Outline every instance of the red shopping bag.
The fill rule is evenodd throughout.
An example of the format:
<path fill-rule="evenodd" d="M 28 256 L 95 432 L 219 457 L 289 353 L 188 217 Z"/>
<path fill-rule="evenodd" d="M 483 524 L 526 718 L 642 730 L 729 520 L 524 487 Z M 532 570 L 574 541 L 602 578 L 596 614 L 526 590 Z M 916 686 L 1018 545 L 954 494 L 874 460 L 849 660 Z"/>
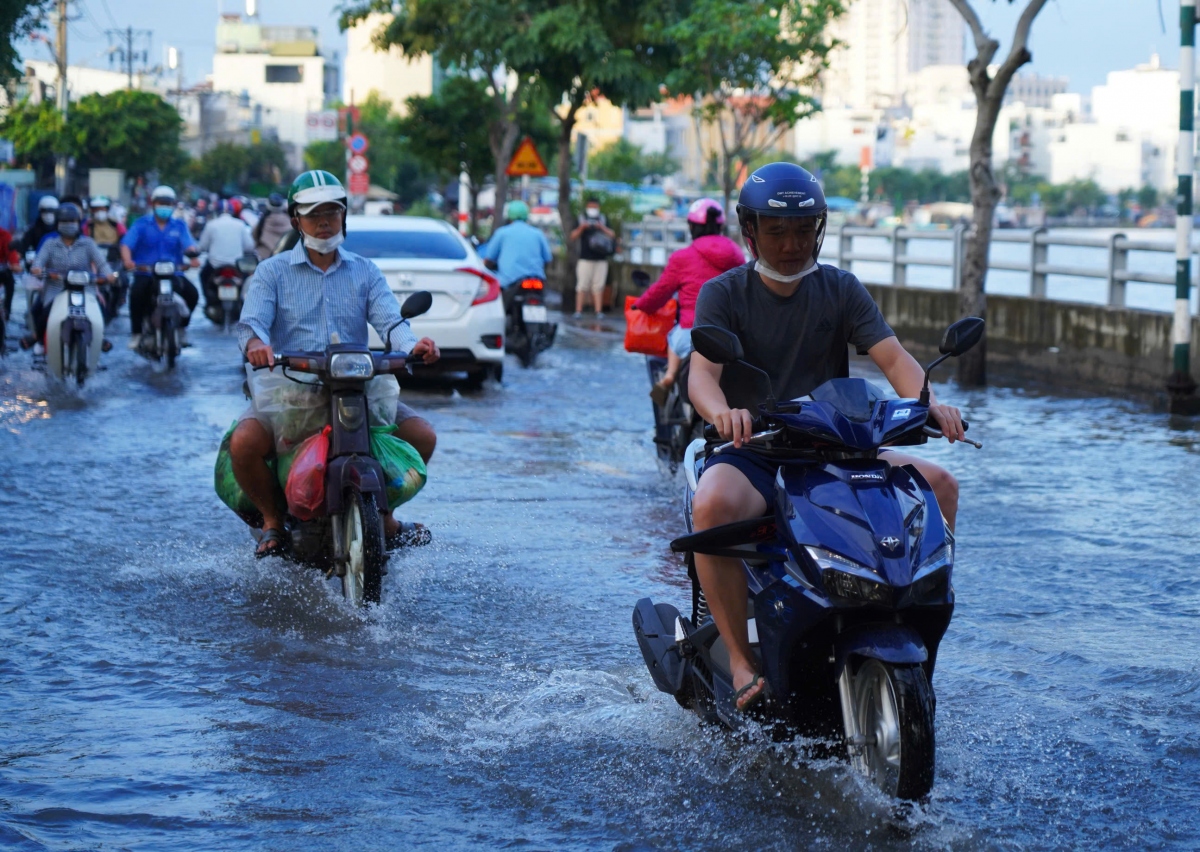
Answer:
<path fill-rule="evenodd" d="M 330 444 L 329 437 L 332 427 L 326 426 L 322 431 L 304 440 L 297 449 L 286 481 L 285 492 L 289 513 L 300 520 L 312 520 L 321 514 L 325 500 L 325 475 Z"/>
<path fill-rule="evenodd" d="M 652 356 L 665 357 L 667 353 L 667 335 L 676 323 L 677 305 L 676 300 L 670 300 L 656 312 L 652 314 L 632 308 L 637 299 L 633 296 L 627 296 L 625 306 L 626 331 L 625 340 L 625 351 Z"/>

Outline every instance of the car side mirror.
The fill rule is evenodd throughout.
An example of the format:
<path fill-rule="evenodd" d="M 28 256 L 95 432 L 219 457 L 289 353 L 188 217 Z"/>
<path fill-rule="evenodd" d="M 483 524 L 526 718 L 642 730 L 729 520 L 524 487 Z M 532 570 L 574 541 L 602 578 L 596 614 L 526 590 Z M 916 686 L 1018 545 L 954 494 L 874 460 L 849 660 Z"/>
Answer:
<path fill-rule="evenodd" d="M 727 329 L 711 325 L 695 326 L 692 331 L 692 342 L 694 349 L 707 359 L 716 364 L 730 364 L 743 359 L 744 351 L 739 339 L 734 333 Z"/>
<path fill-rule="evenodd" d="M 952 324 L 945 332 L 939 347 L 939 353 L 954 357 L 960 356 L 976 345 L 983 336 L 986 321 L 977 317 L 967 317 Z"/>
<path fill-rule="evenodd" d="M 425 313 L 432 307 L 432 295 L 427 291 L 418 291 L 409 296 L 402 305 L 401 310 L 401 314 L 404 319 L 412 319 Z"/>

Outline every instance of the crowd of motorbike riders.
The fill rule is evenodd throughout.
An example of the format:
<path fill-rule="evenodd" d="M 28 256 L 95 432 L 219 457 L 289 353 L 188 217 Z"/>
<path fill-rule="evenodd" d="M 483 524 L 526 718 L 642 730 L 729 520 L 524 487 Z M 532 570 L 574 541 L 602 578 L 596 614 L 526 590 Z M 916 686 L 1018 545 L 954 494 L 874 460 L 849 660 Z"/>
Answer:
<path fill-rule="evenodd" d="M 36 217 L 18 238 L 0 227 L 0 285 L 3 289 L 3 319 L 10 318 L 15 290 L 20 285 L 27 289 L 27 334 L 19 340 L 22 349 L 31 349 L 38 363 L 45 357 L 46 320 L 66 272 L 83 269 L 93 274 L 94 294 L 107 326 L 127 301 L 130 315 L 130 349 L 138 350 L 153 296 L 150 269 L 158 261 L 171 260 L 176 268 L 173 287 L 186 306 L 185 329 L 200 300 L 200 293 L 182 271 L 199 266 L 199 256 L 207 255 L 200 276 L 207 316 L 219 324 L 224 309 L 218 295 L 217 274 L 235 277 L 240 286 L 246 277 L 237 264 L 244 259 L 262 260 L 273 253 L 282 238 L 292 230 L 283 195 L 275 193 L 256 205 L 244 198 L 202 197 L 187 206 L 170 186 L 160 185 L 149 195 L 149 210 L 126 225 L 127 212 L 123 205 L 102 195 L 89 197 L 42 195 L 37 203 Z M 103 351 L 111 350 L 111 342 L 105 337 Z M 186 346 L 186 331 L 181 329 L 181 343 Z"/>
<path fill-rule="evenodd" d="M 750 361 L 763 364 L 785 400 L 802 395 L 821 382 L 847 373 L 847 343 L 870 355 L 902 397 L 915 397 L 921 388 L 923 370 L 899 344 L 862 285 L 851 274 L 818 263 L 827 209 L 817 181 L 801 167 L 777 162 L 751 174 L 739 196 L 738 223 L 751 257 L 727 236 L 724 206 L 711 199 L 699 199 L 687 211 L 691 245 L 672 254 L 660 277 L 636 302 L 634 308 L 653 313 L 675 297 L 679 309 L 665 364 L 650 392 L 659 405 L 680 379 L 681 365 L 691 357 L 690 403 L 735 450 L 709 460 L 693 502 L 697 530 L 761 515 L 770 498 L 773 473 L 752 453 L 737 452 L 752 430 L 752 394 L 722 367 L 692 353 L 691 330 L 698 321 L 738 332 Z M 317 346 L 308 327 L 286 317 L 307 311 L 322 318 L 323 283 L 336 274 L 349 309 L 313 322 L 351 342 L 365 342 L 367 321 L 386 338 L 399 327 L 399 345 L 430 363 L 439 356 L 433 340 L 416 341 L 375 265 L 338 248 L 345 234 L 346 193 L 334 175 L 313 170 L 298 177 L 286 199 L 273 194 L 259 209 L 235 199 L 202 199 L 186 209 L 169 186 L 158 186 L 150 196 L 150 211 L 125 227 L 123 213 L 108 198 L 41 198 L 37 218 L 18 241 L 0 231 L 0 251 L 8 256 L 4 305 L 10 310 L 15 271 L 47 280 L 31 299 L 32 334 L 21 341 L 24 347 L 39 347 L 54 290 L 47 273 L 84 267 L 96 275 L 106 318 L 111 319 L 128 291 L 132 333 L 129 348 L 137 349 L 152 293 L 148 268 L 166 258 L 180 270 L 198 265 L 201 251 L 209 258 L 200 274 L 208 312 L 221 308 L 213 280 L 245 256 L 269 257 L 294 226 L 299 238 L 260 286 L 249 288 L 238 340 L 251 365 L 270 366 L 282 344 Z M 766 684 L 756 668 L 746 635 L 745 579 L 731 558 L 697 556 L 696 568 L 715 622 L 729 645 L 731 672 L 739 710 L 762 697 Z M 517 282 L 544 278 L 551 251 L 542 232 L 528 224 L 529 208 L 513 201 L 505 209 L 506 223 L 479 252 L 504 287 L 506 304 Z M 264 459 L 272 450 L 271 435 L 251 410 L 240 420 L 233 439 L 234 470 L 242 469 L 247 495 L 263 500 L 264 533 L 256 554 L 269 555 L 287 548 L 283 522 L 272 506 Z M 599 316 L 607 264 L 616 236 L 601 216 L 598 199 L 588 198 L 581 223 L 568 237 L 581 243 L 574 317 L 580 318 L 589 299 Z M 952 528 L 958 487 L 949 473 L 923 460 L 903 457 L 929 480 Z M 411 440 L 427 460 L 437 438 L 427 423 L 401 403 L 396 424 L 408 422 Z M 930 414 L 950 441 L 965 437 L 958 410 L 932 401 Z M 200 293 L 185 277 L 176 274 L 174 288 L 192 314 Z M 313 302 L 277 312 L 279 287 L 286 282 L 290 298 Z M 387 535 L 396 534 L 396 523 L 388 516 Z"/>

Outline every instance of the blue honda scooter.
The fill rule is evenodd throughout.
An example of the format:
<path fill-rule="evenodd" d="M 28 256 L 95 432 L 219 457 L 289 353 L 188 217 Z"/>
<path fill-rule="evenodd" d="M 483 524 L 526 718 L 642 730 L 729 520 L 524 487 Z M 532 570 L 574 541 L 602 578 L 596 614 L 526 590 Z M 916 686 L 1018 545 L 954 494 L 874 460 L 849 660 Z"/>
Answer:
<path fill-rule="evenodd" d="M 911 466 L 892 466 L 883 448 L 921 444 L 942 434 L 929 421 L 929 372 L 948 357 L 962 355 L 982 338 L 984 321 L 973 317 L 958 321 L 944 333 L 939 358 L 928 366 L 920 399 L 890 400 L 877 388 L 862 378 L 833 379 L 816 388 L 808 399 L 778 403 L 769 395 L 746 446 L 779 464 L 774 502 L 766 516 L 694 533 L 690 505 L 706 459 L 731 447 L 706 426 L 705 439 L 692 442 L 683 465 L 688 478 L 684 515 L 690 534 L 672 541 L 672 550 L 684 554 L 693 586 L 691 618 L 685 618 L 671 605 L 642 598 L 632 614 L 635 635 L 657 687 L 706 720 L 739 728 L 746 716 L 735 708 L 728 652 L 714 624 L 695 573 L 695 553 L 741 558 L 748 582 L 748 625 L 750 641 L 772 694 L 763 711 L 774 730 L 842 742 L 852 765 L 891 797 L 919 800 L 932 788 L 935 760 L 933 672 L 938 647 L 952 616 L 954 542 L 929 483 Z M 703 325 L 692 330 L 694 349 L 716 364 L 736 363 L 767 376 L 744 360 L 740 340 L 726 329 Z"/>

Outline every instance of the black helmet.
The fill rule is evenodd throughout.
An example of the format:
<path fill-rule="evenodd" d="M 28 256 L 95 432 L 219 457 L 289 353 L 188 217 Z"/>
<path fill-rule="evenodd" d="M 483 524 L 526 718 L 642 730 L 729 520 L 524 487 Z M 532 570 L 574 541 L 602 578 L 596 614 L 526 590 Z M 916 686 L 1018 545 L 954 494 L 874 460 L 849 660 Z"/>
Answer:
<path fill-rule="evenodd" d="M 816 178 L 805 169 L 792 163 L 779 162 L 763 166 L 749 176 L 741 188 L 736 209 L 742 233 L 756 258 L 758 254 L 750 226 L 757 224 L 759 216 L 778 217 L 810 217 L 819 219 L 817 240 L 812 259 L 817 260 L 823 240 L 828 209 L 823 190 Z"/>
<path fill-rule="evenodd" d="M 61 205 L 57 211 L 57 220 L 59 223 L 66 222 L 80 222 L 82 219 L 82 211 L 76 204 L 67 202 Z"/>

